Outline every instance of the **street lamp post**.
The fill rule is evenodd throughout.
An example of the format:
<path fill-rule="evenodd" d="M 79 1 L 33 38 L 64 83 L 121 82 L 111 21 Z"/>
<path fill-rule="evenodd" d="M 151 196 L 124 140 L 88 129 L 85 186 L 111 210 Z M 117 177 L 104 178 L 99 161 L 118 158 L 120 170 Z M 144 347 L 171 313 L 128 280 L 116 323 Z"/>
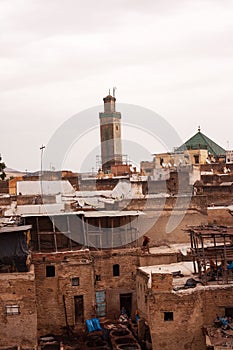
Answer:
<path fill-rule="evenodd" d="M 41 162 L 40 175 L 40 179 L 41 195 L 41 201 L 43 196 L 42 185 L 42 179 L 43 163 L 43 152 L 45 148 L 46 147 L 42 144 L 41 148 L 40 146 L 41 154 Z"/>

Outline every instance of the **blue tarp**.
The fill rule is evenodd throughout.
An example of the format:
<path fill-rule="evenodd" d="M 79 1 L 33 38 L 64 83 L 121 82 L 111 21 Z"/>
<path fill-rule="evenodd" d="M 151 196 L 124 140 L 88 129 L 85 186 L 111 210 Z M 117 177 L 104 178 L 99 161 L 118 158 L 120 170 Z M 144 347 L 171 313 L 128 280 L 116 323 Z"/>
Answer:
<path fill-rule="evenodd" d="M 102 327 L 101 326 L 98 318 L 93 318 L 89 320 L 86 320 L 86 324 L 88 329 L 88 332 L 99 331 L 97 330 L 102 330 Z"/>

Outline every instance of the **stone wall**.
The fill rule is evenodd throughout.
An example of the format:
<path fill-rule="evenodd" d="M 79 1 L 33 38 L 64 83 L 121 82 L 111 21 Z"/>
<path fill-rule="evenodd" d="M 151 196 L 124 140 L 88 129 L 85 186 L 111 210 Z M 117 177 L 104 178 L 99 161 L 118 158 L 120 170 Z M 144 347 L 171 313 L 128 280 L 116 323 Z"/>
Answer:
<path fill-rule="evenodd" d="M 36 302 L 34 269 L 32 264 L 29 272 L 25 273 L 4 273 L 0 274 L 0 347 L 6 347 L 21 346 L 22 349 L 33 349 L 37 344 L 37 317 Z M 17 306 L 18 314 L 9 314 L 9 307 L 14 305 Z"/>

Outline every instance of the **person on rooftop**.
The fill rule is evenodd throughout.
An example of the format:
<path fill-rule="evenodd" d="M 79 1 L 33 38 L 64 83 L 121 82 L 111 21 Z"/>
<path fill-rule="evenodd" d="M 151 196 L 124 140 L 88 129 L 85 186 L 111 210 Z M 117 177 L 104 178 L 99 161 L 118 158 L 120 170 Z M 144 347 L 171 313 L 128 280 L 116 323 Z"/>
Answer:
<path fill-rule="evenodd" d="M 146 236 L 148 235 L 143 235 L 143 239 L 142 246 L 141 248 L 143 253 L 147 252 L 149 255 L 149 247 L 150 237 Z"/>

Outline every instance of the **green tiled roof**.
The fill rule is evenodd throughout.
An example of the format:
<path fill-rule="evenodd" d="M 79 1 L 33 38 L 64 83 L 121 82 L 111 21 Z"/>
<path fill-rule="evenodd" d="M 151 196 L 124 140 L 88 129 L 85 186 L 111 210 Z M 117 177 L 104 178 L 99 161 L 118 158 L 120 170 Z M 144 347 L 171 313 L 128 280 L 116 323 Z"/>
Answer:
<path fill-rule="evenodd" d="M 209 153 L 213 155 L 214 156 L 225 156 L 226 151 L 220 146 L 213 141 L 201 132 L 199 130 L 197 133 L 182 145 L 176 149 L 178 150 L 176 151 L 182 151 L 186 149 L 207 149 Z"/>

